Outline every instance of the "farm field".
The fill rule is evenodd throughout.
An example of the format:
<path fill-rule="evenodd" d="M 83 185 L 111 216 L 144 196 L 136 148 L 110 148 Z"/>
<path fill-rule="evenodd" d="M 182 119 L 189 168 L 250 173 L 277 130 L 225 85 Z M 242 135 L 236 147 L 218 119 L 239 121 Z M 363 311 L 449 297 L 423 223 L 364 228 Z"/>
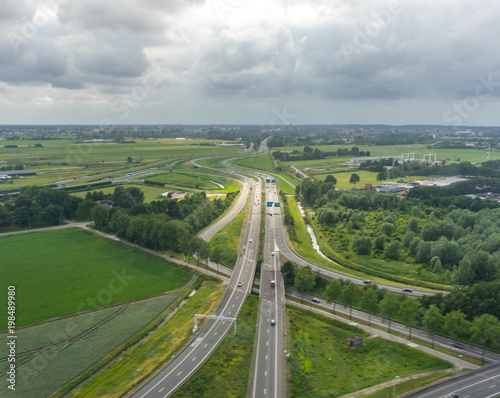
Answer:
<path fill-rule="evenodd" d="M 291 386 L 288 391 L 290 397 L 339 396 L 387 381 L 393 380 L 395 376 L 403 376 L 427 370 L 437 370 L 451 368 L 452 364 L 404 345 L 388 341 L 377 337 L 366 340 L 367 334 L 361 330 L 310 312 L 289 306 L 287 313 L 290 357 L 288 362 L 289 382 Z M 363 346 L 355 349 L 347 347 L 347 339 L 355 333 L 366 337 Z"/>
<path fill-rule="evenodd" d="M 16 390 L 12 397 L 23 397 L 42 398 L 49 395 L 63 386 L 130 338 L 154 319 L 174 301 L 178 293 L 136 303 L 118 306 L 51 322 L 19 330 L 17 334 L 18 340 L 17 352 L 19 377 L 16 384 Z M 4 391 L 7 387 L 7 378 L 2 378 L 0 386 Z M 5 357 L 7 346 L 2 345 L 0 352 L 0 357 Z M 1 371 L 6 371 L 6 362 Z"/>
<path fill-rule="evenodd" d="M 250 295 L 247 299 L 238 318 L 237 331 L 236 336 L 230 331 L 218 349 L 211 357 L 172 397 L 180 398 L 218 397 L 222 398 L 231 397 L 244 397 L 247 391 L 250 372 L 258 310 L 258 296 Z"/>
<path fill-rule="evenodd" d="M 203 282 L 194 295 L 174 314 L 172 318 L 157 329 L 154 333 L 150 334 L 143 340 L 124 354 L 119 361 L 115 361 L 110 366 L 94 376 L 88 383 L 71 392 L 71 397 L 114 397 L 123 396 L 124 392 L 131 391 L 134 387 L 135 382 L 140 383 L 156 369 L 170 359 L 172 355 L 192 337 L 193 320 L 194 314 L 205 314 L 212 313 L 217 305 L 225 289 L 224 285 L 218 281 L 209 280 Z M 62 397 L 68 390 L 57 392 L 56 397 Z"/>
<path fill-rule="evenodd" d="M 239 153 L 242 149 L 234 148 L 223 148 L 197 144 L 216 143 L 216 140 L 199 140 L 181 141 L 173 139 L 141 140 L 137 139 L 135 143 L 126 144 L 112 143 L 80 143 L 75 140 L 63 139 L 59 140 L 30 140 L 14 141 L 18 148 L 6 148 L 0 145 L 0 160 L 20 161 L 27 169 L 34 169 L 42 174 L 28 178 L 12 180 L 12 184 L 2 184 L 0 188 L 9 188 L 28 185 L 42 185 L 84 176 L 115 171 L 122 169 L 175 158 Z M 133 163 L 126 162 L 129 156 L 133 159 Z M 42 143 L 43 147 L 36 147 L 33 145 Z"/>
<path fill-rule="evenodd" d="M 394 156 L 401 156 L 402 153 L 415 152 L 415 159 L 422 159 L 423 154 L 436 153 L 438 160 L 455 161 L 455 155 L 462 161 L 468 161 L 472 163 L 480 163 L 486 160 L 486 149 L 429 149 L 424 145 L 414 144 L 416 145 L 401 145 L 379 146 L 360 146 L 353 144 L 347 145 L 338 145 L 310 146 L 314 149 L 317 148 L 324 152 L 329 151 L 335 151 L 340 148 L 350 148 L 354 146 L 358 147 L 360 151 L 370 151 L 370 157 L 383 156 L 389 157 Z M 293 150 L 302 151 L 304 147 L 290 147 L 272 148 L 271 152 L 279 151 L 284 152 L 292 152 Z M 346 157 L 333 157 L 322 160 L 331 163 L 344 162 L 349 160 L 352 156 Z M 292 162 L 290 163 L 301 165 L 300 168 L 305 164 L 310 165 L 321 163 L 321 159 L 317 161 L 313 160 Z M 490 160 L 500 159 L 500 152 L 490 152 Z"/>
<path fill-rule="evenodd" d="M 0 272 L 4 276 L 0 283 L 0 287 L 5 291 L 10 284 L 16 287 L 16 299 L 18 311 L 17 326 L 22 326 L 54 317 L 72 314 L 77 311 L 87 310 L 174 290 L 183 286 L 191 279 L 191 274 L 164 261 L 142 253 L 120 243 L 93 236 L 88 232 L 75 228 L 60 231 L 38 232 L 1 237 L 2 257 Z M 0 307 L 0 324 L 6 325 L 6 302 L 1 302 Z"/>

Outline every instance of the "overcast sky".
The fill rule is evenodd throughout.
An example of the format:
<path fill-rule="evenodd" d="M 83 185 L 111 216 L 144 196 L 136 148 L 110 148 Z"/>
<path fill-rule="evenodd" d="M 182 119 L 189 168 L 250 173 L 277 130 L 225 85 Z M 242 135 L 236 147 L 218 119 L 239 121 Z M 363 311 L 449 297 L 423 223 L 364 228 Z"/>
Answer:
<path fill-rule="evenodd" d="M 460 0 L 271 0 L 78 0 L 0 0 L 0 124 L 103 124 L 166 123 L 200 124 L 213 123 L 242 124 L 313 124 L 348 123 L 500 125 L 500 23 L 500 2 Z"/>

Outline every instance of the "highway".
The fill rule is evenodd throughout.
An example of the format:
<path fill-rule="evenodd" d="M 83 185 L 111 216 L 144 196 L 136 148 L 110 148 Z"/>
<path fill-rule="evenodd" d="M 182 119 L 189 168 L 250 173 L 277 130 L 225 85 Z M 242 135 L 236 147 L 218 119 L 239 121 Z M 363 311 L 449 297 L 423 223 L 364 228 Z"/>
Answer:
<path fill-rule="evenodd" d="M 286 396 L 285 391 L 285 363 L 284 352 L 285 348 L 284 339 L 284 285 L 281 277 L 279 257 L 275 255 L 275 226 L 277 217 L 273 218 L 268 216 L 269 208 L 264 207 L 266 211 L 265 222 L 265 235 L 263 249 L 263 261 L 261 266 L 260 285 L 259 320 L 257 328 L 258 335 L 256 348 L 254 352 L 255 356 L 252 383 L 251 398 L 265 397 L 274 398 Z M 266 183 L 265 193 L 266 201 L 275 201 L 276 197 L 269 192 L 274 192 L 275 184 Z M 260 205 L 255 208 L 264 206 Z"/>
<path fill-rule="evenodd" d="M 168 397 L 180 387 L 213 353 L 222 341 L 233 325 L 232 321 L 225 319 L 208 319 L 203 327 L 196 332 L 189 345 L 182 350 L 173 360 L 147 380 L 132 396 L 136 398 L 161 398 Z M 233 273 L 225 293 L 217 309 L 213 315 L 236 319 L 251 289 L 255 271 L 258 252 L 258 241 L 260 229 L 260 206 L 257 206 L 257 210 L 250 212 L 246 229 L 243 234 L 244 243 L 240 254 L 237 259 Z M 252 200 L 260 200 L 260 189 L 253 189 Z M 253 187 L 257 184 L 253 181 L 249 180 Z"/>
<path fill-rule="evenodd" d="M 455 394 L 461 398 L 493 398 L 500 397 L 500 363 L 496 363 L 489 366 L 481 368 L 475 371 L 440 382 L 403 396 L 405 398 L 445 398 L 450 394 Z"/>

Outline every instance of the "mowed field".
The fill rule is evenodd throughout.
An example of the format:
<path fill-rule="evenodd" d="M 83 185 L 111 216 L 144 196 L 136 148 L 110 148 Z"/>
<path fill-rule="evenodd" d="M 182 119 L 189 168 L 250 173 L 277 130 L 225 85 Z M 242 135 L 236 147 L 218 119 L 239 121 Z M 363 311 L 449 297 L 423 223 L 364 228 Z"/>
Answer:
<path fill-rule="evenodd" d="M 54 317 L 68 315 L 78 311 L 87 310 L 174 290 L 183 286 L 191 279 L 191 274 L 164 261 L 135 250 L 120 243 L 97 237 L 88 232 L 75 228 L 58 231 L 37 232 L 1 237 L 0 244 L 2 260 L 0 264 L 1 281 L 0 286 L 1 291 L 6 292 L 8 286 L 15 286 L 16 292 L 17 327 Z M 6 325 L 7 308 L 5 300 L 0 303 L 0 325 Z"/>

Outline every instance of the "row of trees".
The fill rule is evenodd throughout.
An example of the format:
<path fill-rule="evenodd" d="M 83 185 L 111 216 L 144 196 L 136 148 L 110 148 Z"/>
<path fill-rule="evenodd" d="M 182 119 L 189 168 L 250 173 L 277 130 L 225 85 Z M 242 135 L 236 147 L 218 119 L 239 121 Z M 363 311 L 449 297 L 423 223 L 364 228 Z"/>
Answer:
<path fill-rule="evenodd" d="M 13 200 L 9 199 L 0 206 L 0 227 L 7 227 L 12 225 L 16 225 L 23 228 L 30 227 L 41 227 L 49 225 L 59 225 L 64 218 L 71 218 L 75 217 L 78 207 L 83 201 L 83 199 L 72 196 L 62 190 L 53 190 L 47 187 L 42 187 L 30 186 L 22 188 L 20 194 Z"/>
<path fill-rule="evenodd" d="M 443 334 L 457 340 L 467 341 L 472 344 L 488 347 L 496 351 L 500 350 L 500 322 L 496 316 L 486 313 L 479 314 L 468 319 L 467 314 L 458 309 L 447 308 L 443 304 L 444 296 L 430 297 L 421 300 L 389 293 L 384 289 L 380 289 L 375 285 L 366 286 L 361 289 L 349 280 L 332 279 L 328 283 L 318 275 L 313 273 L 310 267 L 299 268 L 298 272 L 292 263 L 285 262 L 282 267 L 282 272 L 287 284 L 292 285 L 300 291 L 305 292 L 321 288 L 320 284 L 325 287 L 324 294 L 328 303 L 334 303 L 333 311 L 336 312 L 336 304 L 340 303 L 350 308 L 350 313 L 352 317 L 352 308 L 357 307 L 368 313 L 370 322 L 371 315 L 379 315 L 387 319 L 389 331 L 391 331 L 391 320 L 397 320 L 408 326 L 411 340 L 412 327 L 422 327 L 433 334 Z"/>

